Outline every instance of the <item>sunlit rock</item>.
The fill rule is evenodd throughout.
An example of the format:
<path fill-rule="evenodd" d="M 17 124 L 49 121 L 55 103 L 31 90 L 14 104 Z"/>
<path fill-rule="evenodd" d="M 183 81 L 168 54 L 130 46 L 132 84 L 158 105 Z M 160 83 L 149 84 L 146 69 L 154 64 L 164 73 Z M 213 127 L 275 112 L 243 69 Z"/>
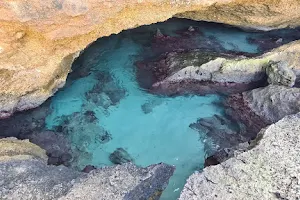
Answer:
<path fill-rule="evenodd" d="M 12 113 L 36 107 L 43 103 L 46 99 L 54 94 L 56 90 L 64 85 L 74 59 L 78 56 L 78 52 L 83 49 L 98 38 L 142 25 L 163 21 L 174 16 L 199 20 L 212 21 L 258 29 L 267 30 L 289 26 L 293 27 L 299 25 L 299 2 L 295 0 L 280 0 L 275 3 L 269 0 L 259 1 L 217 0 L 191 1 L 156 1 L 152 0 L 142 1 L 138 0 L 130 1 L 61 1 L 46 0 L 42 1 L 35 0 L 27 1 L 18 0 L 14 1 L 2 1 L 0 9 L 0 45 L 6 51 L 1 51 L 0 58 L 0 91 L 1 97 L 0 118 L 9 117 Z"/>
<path fill-rule="evenodd" d="M 218 165 L 205 168 L 202 172 L 196 172 L 188 179 L 179 199 L 182 200 L 196 200 L 201 199 L 212 200 L 235 199 L 297 199 L 299 196 L 299 182 L 300 176 L 299 164 L 300 160 L 299 153 L 300 147 L 299 143 L 300 137 L 300 114 L 288 116 L 276 123 L 261 131 L 260 137 L 251 144 L 247 151 L 242 153 L 236 152 L 234 157 Z"/>
<path fill-rule="evenodd" d="M 277 63 L 270 63 L 270 65 L 266 68 L 266 72 L 268 76 L 268 80 L 269 84 L 277 85 L 281 85 L 290 87 L 294 86 L 296 80 L 296 76 L 292 69 L 289 68 L 286 64 L 287 63 L 279 62 Z"/>

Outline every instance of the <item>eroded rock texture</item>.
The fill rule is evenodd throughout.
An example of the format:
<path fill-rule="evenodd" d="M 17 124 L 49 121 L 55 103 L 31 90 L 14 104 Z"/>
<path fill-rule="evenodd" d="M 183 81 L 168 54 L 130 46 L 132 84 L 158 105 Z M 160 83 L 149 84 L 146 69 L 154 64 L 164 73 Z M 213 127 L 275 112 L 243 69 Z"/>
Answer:
<path fill-rule="evenodd" d="M 218 165 L 205 168 L 202 173 L 196 172 L 188 179 L 179 199 L 182 200 L 193 200 L 206 199 L 206 200 L 229 199 L 299 199 L 300 193 L 299 187 L 300 173 L 299 165 L 300 161 L 299 153 L 300 147 L 300 114 L 288 116 L 276 123 L 261 131 L 262 137 L 256 144 L 252 144 L 253 149 L 243 153 L 237 154 L 232 158 Z"/>
<path fill-rule="evenodd" d="M 286 116 L 300 112 L 300 88 L 291 88 L 284 86 L 272 85 L 263 88 L 259 88 L 249 91 L 242 93 L 229 96 L 227 100 L 227 104 L 231 109 L 227 110 L 228 114 L 237 120 L 244 122 L 248 128 L 248 132 L 256 134 L 263 128 L 271 124 L 276 122 Z"/>
<path fill-rule="evenodd" d="M 218 93 L 229 94 L 241 92 L 266 85 L 267 75 L 269 82 L 279 85 L 293 86 L 296 79 L 295 73 L 300 73 L 300 68 L 298 63 L 300 58 L 300 42 L 294 42 L 282 46 L 260 56 L 252 57 L 239 56 L 231 52 L 222 53 L 212 52 L 206 50 L 200 49 L 188 51 L 181 51 L 166 53 L 161 56 L 157 61 L 137 62 L 137 75 L 140 85 L 154 93 L 170 95 L 178 94 L 193 93 L 199 94 Z M 143 74 L 148 74 L 149 80 Z"/>
<path fill-rule="evenodd" d="M 70 199 L 101 199 L 105 200 L 110 199 L 114 199 L 118 200 L 125 199 L 131 200 L 134 199 L 151 199 L 158 200 L 162 192 L 166 188 L 169 179 L 172 175 L 174 171 L 174 167 L 164 164 L 152 165 L 146 168 L 139 168 L 132 164 L 119 165 L 115 166 L 96 169 L 91 169 L 89 174 L 73 170 L 64 166 L 59 166 L 47 165 L 47 157 L 44 150 L 26 140 L 19 140 L 12 138 L 0 139 L 0 199 L 38 199 L 42 200 L 59 199 L 63 200 Z"/>
<path fill-rule="evenodd" d="M 212 21 L 259 29 L 269 29 L 300 25 L 299 12 L 300 3 L 296 0 L 265 0 L 261 1 L 253 0 L 205 0 L 201 1 L 169 0 L 135 0 L 131 1 L 121 0 L 114 1 L 78 0 L 46 0 L 42 1 L 36 0 L 20 0 L 10 1 L 6 0 L 0 2 L 0 100 L 0 118 L 9 117 L 13 112 L 37 107 L 58 89 L 64 85 L 72 63 L 77 56 L 79 51 L 98 38 L 142 25 L 163 21 L 175 15 L 192 19 Z"/>

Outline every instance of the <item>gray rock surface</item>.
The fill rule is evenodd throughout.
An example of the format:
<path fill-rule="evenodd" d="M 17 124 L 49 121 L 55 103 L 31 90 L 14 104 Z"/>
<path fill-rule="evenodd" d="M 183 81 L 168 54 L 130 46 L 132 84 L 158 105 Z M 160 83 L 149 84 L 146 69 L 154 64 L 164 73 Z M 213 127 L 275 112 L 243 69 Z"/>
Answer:
<path fill-rule="evenodd" d="M 286 65 L 286 63 L 282 62 L 277 62 L 279 63 L 273 62 L 271 63 L 266 68 L 266 72 L 268 76 L 268 83 L 270 84 L 277 85 L 281 85 L 285 86 L 292 87 L 295 85 L 296 79 L 296 75 L 293 70 Z"/>
<path fill-rule="evenodd" d="M 22 199 L 26 200 L 37 199 L 45 200 L 52 199 L 56 199 L 61 196 L 65 195 L 72 186 L 77 178 L 82 175 L 82 173 L 74 171 L 68 168 L 61 166 L 58 167 L 54 166 L 47 165 L 46 162 L 39 159 L 27 159 L 25 160 L 12 160 L 5 162 L 0 162 L 0 199 L 12 199 L 10 200 Z"/>
<path fill-rule="evenodd" d="M 273 85 L 269 85 L 269 86 L 262 88 L 255 89 L 251 91 L 245 92 L 243 94 L 244 101 L 248 103 L 248 107 L 257 115 L 264 119 L 267 123 L 271 124 L 276 122 L 281 119 L 287 115 L 294 114 L 300 112 L 300 88 L 291 88 L 283 86 Z"/>
<path fill-rule="evenodd" d="M 287 115 L 295 114 L 300 112 L 300 88 L 292 88 L 284 86 L 274 85 L 270 85 L 263 88 L 259 88 L 249 91 L 241 93 L 231 95 L 227 98 L 225 103 L 226 107 L 226 113 L 234 119 L 243 123 L 246 127 L 247 132 L 255 137 L 258 132 L 263 128 L 271 124 L 276 122 L 281 119 Z"/>
<path fill-rule="evenodd" d="M 174 171 L 174 167 L 164 164 L 153 165 L 146 168 L 141 168 L 129 163 L 128 164 L 101 168 L 93 170 L 89 174 L 76 171 L 64 166 L 59 166 L 47 165 L 46 160 L 40 158 L 20 156 L 17 158 L 1 160 L 0 165 L 0 199 L 14 199 L 30 200 L 34 199 L 41 200 L 59 199 L 63 200 L 67 199 L 108 200 L 112 199 L 117 200 L 126 199 L 130 200 L 137 199 L 159 199 L 161 193 L 167 185 L 169 179 L 172 175 Z M 27 156 L 28 151 L 25 151 Z"/>
<path fill-rule="evenodd" d="M 202 199 L 209 200 L 211 199 L 216 200 L 239 200 L 243 199 L 252 200 L 264 199 L 262 200 L 283 199 L 295 200 L 300 198 L 300 158 L 299 154 L 300 150 L 300 113 L 289 116 L 270 126 L 261 132 L 262 135 L 252 149 L 240 154 L 236 153 L 234 157 L 218 165 L 205 168 L 202 173 L 198 172 L 193 174 L 187 181 L 186 185 L 181 193 L 180 200 L 198 200 Z"/>
<path fill-rule="evenodd" d="M 79 200 L 83 199 L 94 200 L 131 200 L 146 199 L 157 200 L 167 185 L 168 180 L 173 173 L 174 167 L 164 164 L 153 165 L 146 168 L 138 168 L 132 164 L 126 164 L 122 165 L 118 165 L 113 167 L 107 167 L 95 170 L 89 173 L 87 178 L 83 178 L 71 188 L 68 194 L 59 200 Z"/>

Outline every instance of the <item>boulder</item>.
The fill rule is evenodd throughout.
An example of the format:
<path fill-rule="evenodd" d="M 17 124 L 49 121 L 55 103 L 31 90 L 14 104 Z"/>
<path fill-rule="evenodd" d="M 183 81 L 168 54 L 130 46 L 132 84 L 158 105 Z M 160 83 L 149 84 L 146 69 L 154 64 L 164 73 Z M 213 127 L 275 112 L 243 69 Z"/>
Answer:
<path fill-rule="evenodd" d="M 266 72 L 268 76 L 268 83 L 270 84 L 277 85 L 281 85 L 291 87 L 295 86 L 296 76 L 293 70 L 288 67 L 285 63 L 281 62 L 277 63 L 271 62 L 269 66 L 266 67 Z"/>
<path fill-rule="evenodd" d="M 207 200 L 240 199 L 247 199 L 251 200 L 262 199 L 299 199 L 299 188 L 300 170 L 299 166 L 300 160 L 299 154 L 300 148 L 300 113 L 297 114 L 289 116 L 270 126 L 261 132 L 261 136 L 246 152 L 240 153 L 236 152 L 234 156 L 228 160 L 218 165 L 205 168 L 202 172 L 196 172 L 188 179 L 180 196 L 179 200 L 196 200 L 203 199 Z"/>
<path fill-rule="evenodd" d="M 99 168 L 90 167 L 85 170 L 91 173 L 80 172 L 73 169 L 62 166 L 47 165 L 47 157 L 44 150 L 26 140 L 19 140 L 12 138 L 0 139 L 0 199 L 21 199 L 28 200 L 33 199 L 42 200 L 59 199 L 63 200 L 70 199 L 104 199 L 102 200 L 111 199 L 121 200 L 126 199 L 130 200 L 135 199 L 149 199 L 158 200 L 162 192 L 167 186 L 169 178 L 173 175 L 174 167 L 162 163 L 143 168 L 137 167 L 132 164 L 128 164 Z"/>
<path fill-rule="evenodd" d="M 248 132 L 252 134 L 256 134 L 263 128 L 271 124 L 276 122 L 286 116 L 300 112 L 300 88 L 290 88 L 285 86 L 273 85 L 266 86 L 268 87 L 259 88 L 249 91 L 229 96 L 226 101 L 226 106 L 228 107 L 227 112 L 230 116 L 239 121 L 243 122 L 248 128 Z"/>

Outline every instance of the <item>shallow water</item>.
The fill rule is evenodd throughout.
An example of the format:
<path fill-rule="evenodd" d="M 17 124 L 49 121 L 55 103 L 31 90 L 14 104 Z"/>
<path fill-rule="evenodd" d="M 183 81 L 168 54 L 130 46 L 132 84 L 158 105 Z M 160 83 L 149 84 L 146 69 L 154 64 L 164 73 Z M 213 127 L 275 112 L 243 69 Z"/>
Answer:
<path fill-rule="evenodd" d="M 140 87 L 136 80 L 136 71 L 135 61 L 152 58 L 167 50 L 157 49 L 153 45 L 153 37 L 158 27 L 164 35 L 179 37 L 178 30 L 187 30 L 190 25 L 200 32 L 191 38 L 194 42 L 191 48 L 200 47 L 204 50 L 210 50 L 222 52 L 230 51 L 259 54 L 263 51 L 258 44 L 249 42 L 249 38 L 264 38 L 266 33 L 247 33 L 239 29 L 218 24 L 198 22 L 187 20 L 172 19 L 166 22 L 142 27 L 132 30 L 125 31 L 119 34 L 99 39 L 85 50 L 74 64 L 73 70 L 68 79 L 66 86 L 55 95 L 50 101 L 51 112 L 47 116 L 45 129 L 54 130 L 66 135 L 72 142 L 73 151 L 79 152 L 77 159 L 73 161 L 72 166 L 82 169 L 85 165 L 92 165 L 99 167 L 113 164 L 109 158 L 116 149 L 121 148 L 127 152 L 136 165 L 143 166 L 164 162 L 176 166 L 176 171 L 161 199 L 176 199 L 179 195 L 185 181 L 194 171 L 202 169 L 207 155 L 205 145 L 211 145 L 206 143 L 205 134 L 189 127 L 199 119 L 217 115 L 225 117 L 223 108 L 219 104 L 223 98 L 217 95 L 198 96 L 191 95 L 171 97 L 157 96 L 149 93 Z M 274 40 L 285 36 L 291 30 L 283 30 L 266 34 L 274 34 Z M 283 44 L 294 39 L 289 33 L 289 38 L 283 39 Z M 190 49 L 190 46 L 185 43 L 179 48 Z"/>

